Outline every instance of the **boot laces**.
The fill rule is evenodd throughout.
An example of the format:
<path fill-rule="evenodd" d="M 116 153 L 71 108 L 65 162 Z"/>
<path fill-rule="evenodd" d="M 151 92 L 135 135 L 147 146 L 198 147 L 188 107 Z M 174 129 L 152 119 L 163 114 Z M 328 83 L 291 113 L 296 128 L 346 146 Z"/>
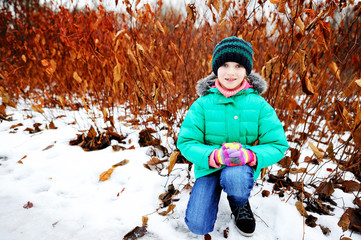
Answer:
<path fill-rule="evenodd" d="M 233 213 L 237 221 L 242 219 L 243 220 L 254 220 L 253 215 L 250 208 L 249 207 L 248 202 L 247 204 L 241 207 L 237 207 Z"/>

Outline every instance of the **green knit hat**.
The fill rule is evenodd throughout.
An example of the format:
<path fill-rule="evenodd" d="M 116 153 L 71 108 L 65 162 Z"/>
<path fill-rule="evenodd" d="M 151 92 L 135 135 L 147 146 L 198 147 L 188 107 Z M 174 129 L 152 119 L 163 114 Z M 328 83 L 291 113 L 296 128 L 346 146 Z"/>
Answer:
<path fill-rule="evenodd" d="M 253 67 L 253 49 L 251 43 L 247 42 L 240 38 L 234 36 L 232 37 L 226 38 L 217 44 L 213 53 L 212 65 L 212 69 L 215 75 L 217 75 L 218 68 L 226 62 L 236 62 L 242 65 L 246 70 L 248 76 L 250 74 Z"/>

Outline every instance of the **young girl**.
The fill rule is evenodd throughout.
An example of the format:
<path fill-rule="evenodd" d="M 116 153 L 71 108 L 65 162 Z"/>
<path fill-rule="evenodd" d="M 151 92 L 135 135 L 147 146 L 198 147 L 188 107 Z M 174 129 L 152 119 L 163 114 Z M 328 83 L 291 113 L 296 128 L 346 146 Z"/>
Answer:
<path fill-rule="evenodd" d="M 197 86 L 197 92 L 200 96 L 191 106 L 180 129 L 177 145 L 183 155 L 190 161 L 194 163 L 195 181 L 187 207 L 185 221 L 189 229 L 195 234 L 204 235 L 213 231 L 217 215 L 220 196 L 222 190 L 226 193 L 232 213 L 235 218 L 235 224 L 240 233 L 246 236 L 251 236 L 255 229 L 255 220 L 248 201 L 254 182 L 258 177 L 262 168 L 268 167 L 282 159 L 288 146 L 283 127 L 274 110 L 260 95 L 266 91 L 267 85 L 260 75 L 251 72 L 253 65 L 253 49 L 250 43 L 236 37 L 228 37 L 217 44 L 213 53 L 212 66 L 213 74 L 204 79 L 199 80 Z"/>

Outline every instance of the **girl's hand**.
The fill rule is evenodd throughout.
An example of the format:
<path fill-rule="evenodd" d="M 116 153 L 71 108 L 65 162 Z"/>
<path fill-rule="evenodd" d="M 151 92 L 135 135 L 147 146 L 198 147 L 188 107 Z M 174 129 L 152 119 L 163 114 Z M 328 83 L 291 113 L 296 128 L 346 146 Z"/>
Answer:
<path fill-rule="evenodd" d="M 250 150 L 242 148 L 244 147 L 239 143 L 224 143 L 220 149 L 216 149 L 214 152 L 214 159 L 217 164 L 221 165 L 232 166 L 243 165 L 247 164 L 251 166 L 257 165 L 256 164 L 256 157 L 254 153 Z"/>

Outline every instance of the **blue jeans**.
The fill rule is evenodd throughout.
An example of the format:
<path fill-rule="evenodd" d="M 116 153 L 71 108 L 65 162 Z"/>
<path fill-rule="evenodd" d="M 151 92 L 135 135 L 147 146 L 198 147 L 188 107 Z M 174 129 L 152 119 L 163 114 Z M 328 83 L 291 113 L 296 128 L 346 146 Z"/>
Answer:
<path fill-rule="evenodd" d="M 190 231 L 196 234 L 203 235 L 213 231 L 214 226 L 217 216 L 219 200 L 222 190 L 227 193 L 227 198 L 230 204 L 236 206 L 242 206 L 246 204 L 250 195 L 254 182 L 252 168 L 247 165 L 242 166 L 226 167 L 221 170 L 209 175 L 197 179 L 193 187 L 186 211 L 185 221 Z"/>

